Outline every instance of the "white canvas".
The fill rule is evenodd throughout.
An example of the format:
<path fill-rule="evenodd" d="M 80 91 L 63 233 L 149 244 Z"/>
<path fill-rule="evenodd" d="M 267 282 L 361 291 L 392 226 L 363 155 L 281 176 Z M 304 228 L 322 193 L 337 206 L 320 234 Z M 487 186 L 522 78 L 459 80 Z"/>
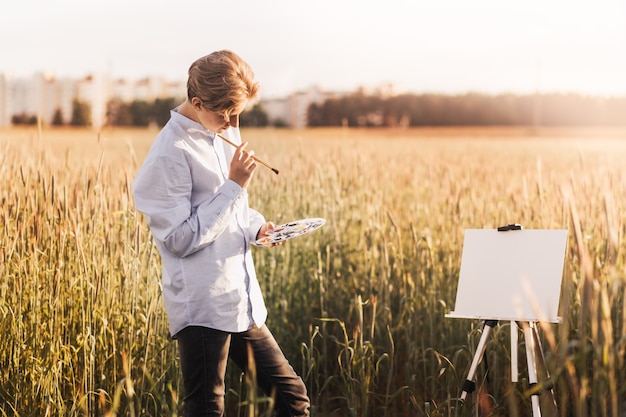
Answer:
<path fill-rule="evenodd" d="M 498 231 L 494 229 L 467 229 L 465 234 L 455 308 L 447 317 L 503 320 L 559 322 L 558 311 L 565 253 L 567 241 L 567 230 L 524 230 Z"/>

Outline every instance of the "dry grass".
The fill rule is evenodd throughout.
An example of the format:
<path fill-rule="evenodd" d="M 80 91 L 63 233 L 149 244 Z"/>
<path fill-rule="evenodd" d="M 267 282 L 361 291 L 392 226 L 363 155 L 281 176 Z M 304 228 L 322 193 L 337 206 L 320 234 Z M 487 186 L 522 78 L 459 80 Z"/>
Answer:
<path fill-rule="evenodd" d="M 259 156 L 280 170 L 279 177 L 260 167 L 251 188 L 252 204 L 276 222 L 305 217 L 327 217 L 328 225 L 313 234 L 271 250 L 257 249 L 254 253 L 270 313 L 269 325 L 307 384 L 317 415 L 389 416 L 426 414 L 426 402 L 431 416 L 466 415 L 528 415 L 529 402 L 524 382 L 510 384 L 508 326 L 497 326 L 487 349 L 488 373 L 481 367 L 478 382 L 483 391 L 461 409 L 457 399 L 481 331 L 482 323 L 443 318 L 453 308 L 464 228 L 491 228 L 518 221 L 528 228 L 570 228 L 561 306 L 563 323 L 542 328 L 541 334 L 561 416 L 618 416 L 625 394 L 624 226 L 626 134 L 623 130 L 493 129 L 352 130 L 244 130 L 244 135 Z M 140 130 L 90 131 L 85 130 L 0 130 L 0 195 L 3 232 L 0 236 L 0 370 L 0 415 L 175 415 L 179 407 L 180 380 L 174 343 L 169 340 L 159 289 L 159 260 L 143 218 L 134 211 L 129 185 L 156 132 Z M 231 414 L 247 399 L 245 384 L 231 368 L 228 398 Z"/>

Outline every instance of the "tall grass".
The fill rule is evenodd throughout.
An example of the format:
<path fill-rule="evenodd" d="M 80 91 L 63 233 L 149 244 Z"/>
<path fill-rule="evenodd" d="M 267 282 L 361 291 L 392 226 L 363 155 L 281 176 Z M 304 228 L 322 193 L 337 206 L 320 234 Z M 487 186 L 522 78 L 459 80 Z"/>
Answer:
<path fill-rule="evenodd" d="M 2 362 L 1 409 L 5 415 L 92 415 L 121 412 L 150 415 L 155 409 L 164 414 L 174 414 L 179 383 L 174 350 L 166 336 L 159 291 L 159 261 L 142 221 L 134 211 L 129 187 L 135 164 L 123 153 L 111 153 L 93 137 L 86 136 L 81 139 L 93 148 L 75 155 L 71 146 L 52 138 L 30 136 L 22 131 L 23 137 L 8 137 L 3 140 L 2 189 L 2 219 L 0 309 L 1 326 L 0 353 Z M 57 155 L 55 147 L 66 147 L 63 154 Z"/>
<path fill-rule="evenodd" d="M 522 130 L 428 130 L 403 131 L 337 130 L 248 130 L 243 133 L 259 155 L 281 171 L 278 177 L 260 167 L 250 190 L 252 204 L 276 223 L 304 217 L 326 217 L 327 225 L 312 234 L 271 249 L 253 250 L 270 315 L 268 324 L 309 389 L 315 416 L 530 416 L 526 363 L 520 359 L 520 383 L 511 384 L 509 324 L 496 326 L 477 376 L 478 389 L 463 405 L 457 400 L 482 331 L 482 322 L 444 318 L 454 306 L 464 230 L 520 222 L 527 228 L 566 228 L 570 229 L 561 303 L 562 324 L 540 326 L 547 373 L 553 381 L 559 416 L 618 416 L 626 399 L 623 218 L 626 184 L 621 164 L 626 154 L 624 131 L 545 131 L 533 136 Z M 61 131 L 0 131 L 1 166 L 0 305 L 0 414 L 21 416 L 62 415 L 175 415 L 180 409 L 181 384 L 174 341 L 169 340 L 160 292 L 160 261 L 142 216 L 135 212 L 129 185 L 155 133 L 150 131 Z M 259 398 L 231 365 L 226 415 L 267 413 L 272 399 Z"/>

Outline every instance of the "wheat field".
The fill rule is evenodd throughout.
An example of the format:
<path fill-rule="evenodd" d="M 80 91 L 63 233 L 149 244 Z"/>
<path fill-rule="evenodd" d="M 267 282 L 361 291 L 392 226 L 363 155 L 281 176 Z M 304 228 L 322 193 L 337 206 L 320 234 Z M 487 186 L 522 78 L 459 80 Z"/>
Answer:
<path fill-rule="evenodd" d="M 556 407 L 541 394 L 544 415 L 584 417 L 624 415 L 626 404 L 626 353 L 624 207 L 626 203 L 626 129 L 427 128 L 408 130 L 311 129 L 307 130 L 246 129 L 241 132 L 257 155 L 280 170 L 279 176 L 259 166 L 250 189 L 251 205 L 277 223 L 305 217 L 325 217 L 328 223 L 316 232 L 274 248 L 253 248 L 259 277 L 270 313 L 268 324 L 309 390 L 313 416 L 531 416 L 526 360 L 519 354 L 520 382 L 511 383 L 510 325 L 499 322 L 486 346 L 484 361 L 477 371 L 477 390 L 461 403 L 459 395 L 483 329 L 481 321 L 444 318 L 454 306 L 465 229 L 520 223 L 527 229 L 569 229 L 558 324 L 540 324 L 539 333 L 546 359 L 539 386 L 553 389 Z M 160 261 L 143 217 L 134 210 L 130 183 L 157 131 L 153 130 L 63 130 L 28 128 L 0 130 L 0 224 L 0 416 L 174 416 L 180 412 L 182 394 L 175 341 L 170 340 L 160 292 Z M 258 393 L 233 365 L 228 368 L 227 416 L 269 416 L 271 401 Z"/>

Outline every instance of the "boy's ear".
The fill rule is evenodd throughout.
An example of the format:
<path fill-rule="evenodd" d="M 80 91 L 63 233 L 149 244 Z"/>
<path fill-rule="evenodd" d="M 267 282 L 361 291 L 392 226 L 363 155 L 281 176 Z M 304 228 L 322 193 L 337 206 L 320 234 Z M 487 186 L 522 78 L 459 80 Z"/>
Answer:
<path fill-rule="evenodd" d="M 193 107 L 199 110 L 200 110 L 202 106 L 202 102 L 198 97 L 194 97 L 191 99 L 191 103 Z"/>

